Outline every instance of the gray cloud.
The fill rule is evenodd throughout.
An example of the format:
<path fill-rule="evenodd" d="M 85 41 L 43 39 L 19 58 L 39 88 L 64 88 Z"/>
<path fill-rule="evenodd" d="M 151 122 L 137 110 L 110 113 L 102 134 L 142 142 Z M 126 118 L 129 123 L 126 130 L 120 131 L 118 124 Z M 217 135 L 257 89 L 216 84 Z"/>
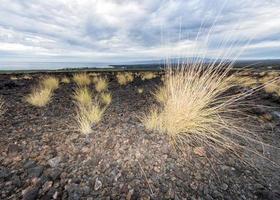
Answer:
<path fill-rule="evenodd" d="M 223 51 L 233 45 L 232 52 L 236 49 L 247 47 L 243 57 L 258 58 L 279 58 L 280 46 L 280 17 L 279 13 L 280 6 L 277 0 L 264 1 L 260 0 L 253 1 L 247 0 L 234 1 L 214 0 L 128 0 L 47 0 L 0 0 L 0 59 L 21 59 L 25 58 L 34 60 L 43 59 L 57 60 L 98 61 L 117 61 L 149 59 L 183 55 L 190 56 L 196 53 L 207 52 L 207 53 Z M 249 39 L 251 43 L 247 45 Z"/>

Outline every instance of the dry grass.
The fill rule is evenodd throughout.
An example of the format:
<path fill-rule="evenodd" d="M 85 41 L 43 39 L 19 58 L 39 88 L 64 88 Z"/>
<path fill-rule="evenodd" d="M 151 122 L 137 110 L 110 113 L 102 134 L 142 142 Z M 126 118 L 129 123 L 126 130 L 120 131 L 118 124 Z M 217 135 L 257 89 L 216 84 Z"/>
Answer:
<path fill-rule="evenodd" d="M 88 87 L 79 87 L 75 89 L 73 97 L 75 101 L 82 105 L 87 107 L 91 105 L 92 104 L 93 94 Z"/>
<path fill-rule="evenodd" d="M 42 88 L 45 88 L 51 90 L 55 90 L 59 88 L 59 81 L 56 77 L 48 76 L 46 77 L 44 77 L 40 82 L 40 83 L 42 86 Z"/>
<path fill-rule="evenodd" d="M 53 94 L 53 90 L 49 88 L 45 88 L 41 86 L 42 87 L 36 88 L 34 88 L 30 94 L 26 97 L 26 101 L 32 105 L 38 107 L 43 107 L 47 105 L 49 103 L 51 99 Z"/>
<path fill-rule="evenodd" d="M 91 80 L 88 74 L 84 73 L 80 73 L 78 74 L 74 74 L 73 77 L 74 82 L 79 86 L 86 86 L 91 84 Z"/>
<path fill-rule="evenodd" d="M 134 80 L 134 77 L 132 73 L 126 72 L 124 73 L 117 73 L 116 77 L 119 84 L 122 85 L 126 85 Z"/>
<path fill-rule="evenodd" d="M 11 75 L 10 80 L 18 80 L 19 78 L 15 76 L 12 76 Z"/>
<path fill-rule="evenodd" d="M 141 75 L 141 79 L 144 80 L 149 80 L 157 77 L 157 74 L 154 72 L 142 72 Z"/>
<path fill-rule="evenodd" d="M 70 78 L 69 78 L 65 76 L 61 78 L 61 82 L 65 84 L 69 84 L 71 82 Z"/>
<path fill-rule="evenodd" d="M 50 101 L 53 95 L 54 90 L 56 90 L 59 86 L 59 80 L 56 78 L 51 76 L 47 76 L 40 80 L 39 85 L 38 87 L 33 88 L 31 93 L 26 97 L 26 101 L 32 105 L 38 107 L 43 107 L 47 105 Z"/>
<path fill-rule="evenodd" d="M 141 94 L 144 92 L 144 89 L 142 88 L 138 88 L 137 91 L 140 95 Z"/>
<path fill-rule="evenodd" d="M 101 92 L 107 90 L 108 88 L 108 86 L 109 84 L 107 79 L 99 77 L 96 83 L 95 84 L 95 88 L 97 92 Z"/>
<path fill-rule="evenodd" d="M 109 105 L 112 101 L 112 97 L 111 93 L 102 93 L 100 96 L 102 101 L 105 105 Z"/>
<path fill-rule="evenodd" d="M 245 87 L 252 88 L 257 88 L 259 83 L 257 79 L 253 77 L 248 75 L 249 76 L 240 76 L 234 75 L 236 76 L 232 76 L 230 80 L 231 81 L 235 84 Z"/>
<path fill-rule="evenodd" d="M 232 83 L 231 78 L 227 75 L 231 68 L 231 64 L 219 63 L 221 64 L 209 64 L 206 69 L 200 64 L 189 64 L 176 69 L 167 68 L 163 84 L 155 93 L 155 97 L 159 103 L 151 107 L 149 112 L 143 115 L 141 120 L 145 127 L 149 130 L 168 135 L 173 143 L 178 147 L 184 147 L 187 145 L 204 145 L 216 149 L 223 148 L 232 151 L 246 148 L 239 142 L 245 140 L 249 146 L 251 142 L 258 143 L 252 130 L 246 129 L 244 120 L 250 117 L 242 111 L 242 106 L 247 105 L 253 106 L 248 102 L 243 102 L 242 99 L 249 95 L 238 91 L 237 93 L 229 93 L 230 89 L 237 85 Z"/>
<path fill-rule="evenodd" d="M 93 131 L 92 130 L 91 128 L 93 124 L 96 124 L 101 121 L 102 118 L 106 108 L 102 108 L 96 98 L 93 98 L 93 94 L 92 93 L 88 87 L 78 87 L 74 92 L 73 98 L 75 99 L 77 105 L 76 114 L 76 121 L 78 125 L 78 128 L 81 133 L 87 134 Z"/>
<path fill-rule="evenodd" d="M 156 100 L 160 103 L 162 103 L 166 101 L 167 99 L 167 95 L 165 86 L 160 86 L 162 87 L 157 87 L 157 88 L 154 94 Z"/>

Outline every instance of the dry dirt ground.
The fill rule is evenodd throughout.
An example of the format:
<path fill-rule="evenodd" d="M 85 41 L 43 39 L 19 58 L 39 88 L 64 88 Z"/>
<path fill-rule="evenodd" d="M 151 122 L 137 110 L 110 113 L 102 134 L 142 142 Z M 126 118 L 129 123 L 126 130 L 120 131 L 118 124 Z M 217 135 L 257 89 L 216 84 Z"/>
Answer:
<path fill-rule="evenodd" d="M 268 161 L 255 156 L 251 157 L 252 166 L 245 164 L 238 159 L 226 153 L 222 154 L 217 158 L 210 152 L 201 153 L 191 150 L 187 153 L 175 150 L 166 136 L 147 131 L 140 122 L 138 117 L 154 102 L 151 92 L 156 84 L 160 84 L 160 78 L 143 81 L 138 78 L 126 86 L 119 86 L 114 77 L 109 74 L 110 84 L 109 89 L 113 96 L 113 101 L 107 110 L 101 123 L 93 127 L 93 132 L 87 136 L 80 134 L 75 127 L 75 105 L 71 97 L 75 84 L 63 84 L 56 90 L 52 100 L 45 108 L 35 108 L 24 101 L 24 97 L 38 81 L 39 74 L 34 74 L 30 80 L 24 79 L 10 80 L 10 75 L 0 75 L 0 93 L 5 99 L 6 112 L 0 120 L 0 199 L 128 199 L 262 199 L 280 199 L 280 169 L 274 166 Z M 280 148 L 280 118 L 275 111 L 279 110 L 280 101 L 277 97 L 265 94 L 261 90 L 258 95 L 260 102 L 274 107 L 266 110 L 260 109 L 251 111 L 257 116 L 267 114 L 271 116 L 259 122 L 266 128 L 260 134 L 264 141 Z M 261 149 L 266 157 L 275 160 L 279 159 L 279 150 Z M 141 95 L 137 91 L 140 87 L 145 89 Z"/>

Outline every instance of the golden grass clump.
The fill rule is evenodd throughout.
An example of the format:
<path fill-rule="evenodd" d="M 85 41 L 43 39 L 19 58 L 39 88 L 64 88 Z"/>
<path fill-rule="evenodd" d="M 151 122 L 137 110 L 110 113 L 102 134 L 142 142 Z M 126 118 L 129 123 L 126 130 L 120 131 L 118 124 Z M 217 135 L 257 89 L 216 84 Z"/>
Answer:
<path fill-rule="evenodd" d="M 65 76 L 61 78 L 61 82 L 65 84 L 69 84 L 71 82 L 70 78 L 69 78 L 66 76 Z"/>
<path fill-rule="evenodd" d="M 36 88 L 34 88 L 30 94 L 26 97 L 26 101 L 32 105 L 38 107 L 42 107 L 46 106 L 51 99 L 53 94 L 53 93 L 52 89 L 48 88 L 45 88 L 41 86 L 42 87 Z"/>
<path fill-rule="evenodd" d="M 157 74 L 153 72 L 145 72 L 141 73 L 141 79 L 144 80 L 149 80 L 157 77 Z"/>
<path fill-rule="evenodd" d="M 12 76 L 11 75 L 10 80 L 18 80 L 18 77 L 16 76 Z"/>
<path fill-rule="evenodd" d="M 73 77 L 74 82 L 79 86 L 86 86 L 91 84 L 91 80 L 88 74 L 84 73 L 80 73 L 78 74 L 74 74 Z"/>
<path fill-rule="evenodd" d="M 77 105 L 76 114 L 76 119 L 78 126 L 79 131 L 82 133 L 87 134 L 93 131 L 92 130 L 91 128 L 93 124 L 96 124 L 101 121 L 101 120 L 106 108 L 102 108 L 99 103 L 99 101 L 95 98 L 93 98 L 93 94 L 92 93 L 89 89 L 88 87 L 78 87 L 74 92 L 73 98 L 75 99 Z"/>
<path fill-rule="evenodd" d="M 165 86 L 160 86 L 162 87 L 157 87 L 157 88 L 154 94 L 156 100 L 160 103 L 161 103 L 165 102 L 167 98 L 167 94 L 166 91 Z"/>
<path fill-rule="evenodd" d="M 56 90 L 59 86 L 59 81 L 56 77 L 48 76 L 46 77 L 45 77 L 41 80 L 40 85 L 41 83 L 42 87 L 50 90 Z"/>
<path fill-rule="evenodd" d="M 112 101 L 112 97 L 111 93 L 106 92 L 108 93 L 103 93 L 100 95 L 101 97 L 102 102 L 106 105 L 109 105 Z"/>
<path fill-rule="evenodd" d="M 137 91 L 140 95 L 141 94 L 144 92 L 144 89 L 142 88 L 138 88 Z"/>
<path fill-rule="evenodd" d="M 116 77 L 119 84 L 122 85 L 126 85 L 134 80 L 134 77 L 132 73 L 126 72 L 124 73 L 117 73 Z"/>
<path fill-rule="evenodd" d="M 244 127 L 244 117 L 248 117 L 241 108 L 244 102 L 241 101 L 246 95 L 240 91 L 229 93 L 230 89 L 236 85 L 230 81 L 231 77 L 228 74 L 232 64 L 221 63 L 219 64 L 210 64 L 206 68 L 201 64 L 188 64 L 175 69 L 171 68 L 167 68 L 163 84 L 154 94 L 158 104 L 152 106 L 149 111 L 140 118 L 145 127 L 149 130 L 168 135 L 173 143 L 178 147 L 183 147 L 187 145 L 206 145 L 216 149 L 223 148 L 232 151 L 236 149 L 242 149 L 246 148 L 239 143 L 244 140 L 251 142 L 256 140 L 254 135 Z"/>
<path fill-rule="evenodd" d="M 274 93 L 278 95 L 279 97 L 280 95 L 280 81 L 276 82 L 275 82 L 264 84 L 264 88 L 265 92 L 270 93 Z"/>
<path fill-rule="evenodd" d="M 92 93 L 88 87 L 78 87 L 74 92 L 73 98 L 80 104 L 87 107 L 91 105 L 92 103 L 93 94 Z"/>
<path fill-rule="evenodd" d="M 259 83 L 257 79 L 253 77 L 249 76 L 244 76 L 235 75 L 231 76 L 231 77 L 229 81 L 233 82 L 234 84 L 239 85 L 244 87 L 255 88 L 257 87 Z"/>
<path fill-rule="evenodd" d="M 97 92 L 101 92 L 107 90 L 108 88 L 108 86 L 109 84 L 107 79 L 99 77 L 96 83 L 95 84 L 95 88 Z"/>
<path fill-rule="evenodd" d="M 59 80 L 55 77 L 49 76 L 47 76 L 40 80 L 39 85 L 38 87 L 33 88 L 31 93 L 26 97 L 26 101 L 32 105 L 38 107 L 43 107 L 47 105 L 50 101 L 53 95 L 54 90 L 56 90 L 59 86 Z"/>

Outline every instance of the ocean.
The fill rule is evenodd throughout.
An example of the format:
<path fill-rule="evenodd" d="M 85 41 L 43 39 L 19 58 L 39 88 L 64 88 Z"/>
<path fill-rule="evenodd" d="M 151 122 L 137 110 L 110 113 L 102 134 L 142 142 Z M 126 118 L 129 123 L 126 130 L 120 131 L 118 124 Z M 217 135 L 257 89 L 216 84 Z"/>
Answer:
<path fill-rule="evenodd" d="M 0 62 L 0 71 L 3 70 L 52 70 L 70 68 L 111 68 L 109 63 L 102 63 L 84 62 Z"/>

